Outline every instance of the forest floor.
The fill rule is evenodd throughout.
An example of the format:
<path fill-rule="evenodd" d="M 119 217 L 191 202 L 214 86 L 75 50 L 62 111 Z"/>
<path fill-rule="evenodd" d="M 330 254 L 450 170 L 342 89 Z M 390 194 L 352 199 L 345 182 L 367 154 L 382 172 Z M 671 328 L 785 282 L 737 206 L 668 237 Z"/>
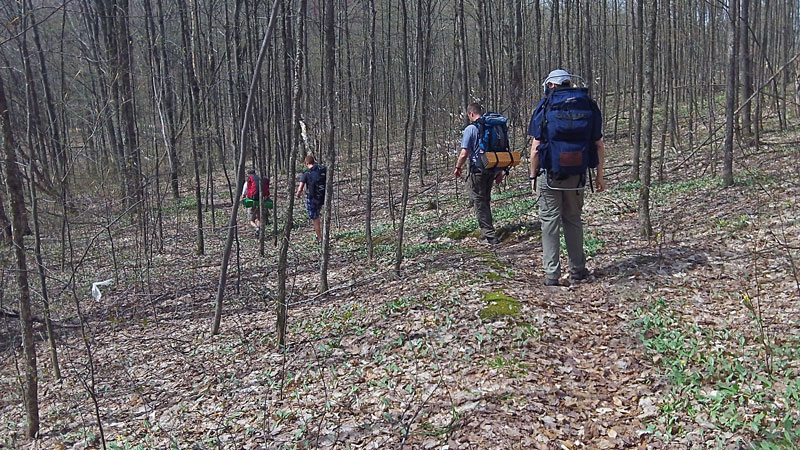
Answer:
<path fill-rule="evenodd" d="M 0 374 L 0 448 L 101 448 L 94 395 L 109 448 L 567 448 L 794 448 L 800 437 L 800 223 L 800 162 L 788 136 L 775 134 L 737 160 L 735 187 L 723 188 L 718 176 L 668 161 L 666 180 L 652 189 L 653 239 L 639 239 L 637 213 L 638 185 L 629 182 L 629 164 L 609 142 L 608 192 L 588 194 L 584 212 L 588 265 L 597 279 L 568 287 L 543 287 L 537 205 L 529 191 L 525 168 L 517 168 L 492 205 L 504 244 L 490 247 L 475 238 L 475 222 L 460 182 L 455 189 L 442 158 L 438 211 L 431 183 L 413 193 L 409 207 L 405 261 L 400 276 L 392 272 L 394 232 L 383 180 L 377 197 L 376 258 L 368 261 L 363 228 L 363 197 L 349 185 L 340 183 L 329 276 L 331 291 L 318 293 L 318 250 L 299 204 L 291 251 L 288 347 L 276 347 L 274 300 L 276 292 L 275 249 L 259 258 L 256 243 L 240 212 L 241 271 L 232 268 L 220 335 L 210 335 L 223 232 L 208 233 L 206 256 L 193 256 L 192 207 L 177 209 L 180 220 L 169 222 L 166 252 L 155 254 L 150 268 L 120 266 L 116 284 L 104 289 L 100 302 L 88 296 L 89 284 L 115 275 L 108 255 L 93 250 L 95 270 L 81 278 L 82 305 L 88 320 L 86 345 L 77 327 L 59 328 L 63 381 L 54 382 L 45 340 L 39 343 L 41 438 L 36 442 L 23 439 L 24 419 L 18 376 L 19 355 L 4 343 Z M 133 241 L 131 226 L 114 229 L 119 248 Z M 6 317 L 3 337 L 18 348 L 16 324 Z M 74 317 L 73 300 L 63 300 L 56 318 Z M 86 347 L 91 349 L 94 373 L 91 379 Z"/>

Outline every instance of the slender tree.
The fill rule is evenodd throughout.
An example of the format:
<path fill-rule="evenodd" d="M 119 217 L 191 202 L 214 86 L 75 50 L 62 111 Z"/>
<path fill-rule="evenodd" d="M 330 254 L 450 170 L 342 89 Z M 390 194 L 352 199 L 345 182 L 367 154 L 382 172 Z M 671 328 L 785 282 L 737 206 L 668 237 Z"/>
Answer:
<path fill-rule="evenodd" d="M 375 0 L 369 0 L 369 6 L 370 23 L 369 32 L 369 83 L 368 106 L 368 119 L 369 123 L 367 175 L 366 204 L 365 233 L 369 259 L 374 259 L 374 247 L 372 231 L 372 212 L 375 148 L 376 126 L 376 60 L 377 56 L 376 51 L 376 21 Z"/>
<path fill-rule="evenodd" d="M 751 30 L 750 25 L 750 0 L 741 0 L 741 11 L 739 24 L 740 64 L 739 63 L 741 78 L 741 97 L 744 107 L 742 111 L 742 133 L 749 138 L 753 134 L 752 125 L 752 110 L 751 103 L 747 101 L 753 92 L 753 82 L 752 67 L 753 65 L 750 42 L 751 42 L 750 35 Z"/>
<path fill-rule="evenodd" d="M 636 0 L 636 31 L 634 60 L 635 85 L 634 83 L 635 103 L 632 134 L 634 147 L 633 148 L 632 179 L 635 181 L 641 179 L 640 169 L 641 171 L 641 139 L 643 107 L 644 72 L 643 68 L 644 60 L 644 42 L 645 38 L 644 21 L 644 6 L 645 0 Z"/>
<path fill-rule="evenodd" d="M 735 128 L 738 68 L 738 35 L 737 31 L 738 13 L 738 4 L 740 0 L 729 0 L 727 9 L 728 17 L 728 44 L 729 48 L 728 59 L 728 63 L 726 73 L 727 82 L 726 89 L 726 110 L 725 137 L 723 151 L 723 185 L 727 187 L 733 185 L 733 149 Z"/>
<path fill-rule="evenodd" d="M 287 188 L 287 204 L 284 219 L 284 226 L 281 239 L 277 271 L 278 275 L 278 293 L 276 301 L 276 325 L 278 338 L 277 342 L 279 347 L 283 347 L 286 342 L 286 335 L 288 316 L 288 297 L 287 286 L 288 252 L 291 240 L 291 232 L 293 220 L 295 170 L 297 155 L 297 149 L 300 145 L 300 114 L 303 98 L 303 87 L 302 83 L 304 66 L 303 54 L 306 49 L 306 41 L 302 38 L 305 34 L 307 0 L 299 0 L 295 26 L 296 39 L 297 45 L 294 59 L 293 82 L 291 104 L 291 115 L 289 125 L 290 130 L 288 143 L 290 150 L 287 156 L 289 160 L 287 166 L 286 182 Z"/>
<path fill-rule="evenodd" d="M 3 129 L 5 159 L 4 163 L 6 187 L 10 197 L 12 217 L 12 229 L 13 243 L 17 266 L 17 282 L 19 290 L 18 306 L 24 358 L 25 380 L 23 387 L 23 400 L 27 416 L 26 431 L 28 437 L 33 438 L 37 436 L 40 426 L 38 396 L 38 376 L 36 351 L 33 333 L 30 291 L 24 241 L 23 239 L 27 226 L 23 189 L 22 176 L 19 169 L 16 151 L 16 142 L 13 134 L 8 105 L 2 76 L 0 76 L 0 119 Z"/>
<path fill-rule="evenodd" d="M 268 27 L 265 33 L 254 69 L 241 129 L 239 144 L 239 158 L 237 169 L 236 193 L 241 192 L 245 182 L 245 168 L 247 153 L 247 128 L 251 109 L 255 100 L 255 94 L 261 74 L 260 68 L 266 54 L 267 47 L 275 24 L 279 0 L 274 0 L 271 10 Z M 220 276 L 217 289 L 215 314 L 212 329 L 212 334 L 217 334 L 221 323 L 223 301 L 227 277 L 227 271 L 236 230 L 238 208 L 240 204 L 240 197 L 236 194 L 233 198 L 233 206 L 228 223 L 228 233 L 223 253 Z"/>
<path fill-rule="evenodd" d="M 409 189 L 411 166 L 413 155 L 413 144 L 412 140 L 416 133 L 416 128 L 417 124 L 416 117 L 416 101 L 412 102 L 412 93 L 411 89 L 412 79 L 410 67 L 410 59 L 408 44 L 408 11 L 406 2 L 401 2 L 402 9 L 403 47 L 403 51 L 404 71 L 406 76 L 405 91 L 405 104 L 408 106 L 404 128 L 410 132 L 404 134 L 403 182 L 402 188 L 401 207 L 401 212 L 397 235 L 395 263 L 395 272 L 400 273 L 403 257 L 403 247 L 405 228 L 405 223 L 409 193 Z"/>
<path fill-rule="evenodd" d="M 332 225 L 331 217 L 334 200 L 334 182 L 336 167 L 336 152 L 335 148 L 336 124 L 334 113 L 337 109 L 334 85 L 335 87 L 336 51 L 334 13 L 334 0 L 325 0 L 324 9 L 324 32 L 325 36 L 324 53 L 325 86 L 327 134 L 326 139 L 327 169 L 326 196 L 324 220 L 324 232 L 322 246 L 322 257 L 320 267 L 320 281 L 319 286 L 320 292 L 326 292 L 328 288 L 328 266 L 330 258 L 330 230 Z"/>
<path fill-rule="evenodd" d="M 652 162 L 654 105 L 655 97 L 655 84 L 654 77 L 656 53 L 656 29 L 658 13 L 658 4 L 656 0 L 652 0 L 651 7 L 649 12 L 644 65 L 644 95 L 645 99 L 644 104 L 642 132 L 643 148 L 641 162 L 641 170 L 639 200 L 638 210 L 640 235 L 644 237 L 650 237 L 652 233 L 650 217 L 650 191 Z"/>

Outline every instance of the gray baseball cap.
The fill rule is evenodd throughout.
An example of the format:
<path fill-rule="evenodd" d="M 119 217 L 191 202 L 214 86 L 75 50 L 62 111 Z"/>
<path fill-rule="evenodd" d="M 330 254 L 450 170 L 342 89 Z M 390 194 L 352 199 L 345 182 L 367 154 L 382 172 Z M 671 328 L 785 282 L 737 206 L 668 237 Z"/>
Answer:
<path fill-rule="evenodd" d="M 557 85 L 561 85 L 565 81 L 572 79 L 572 75 L 566 71 L 562 69 L 557 69 L 552 71 L 551 71 L 543 83 L 543 86 L 546 86 L 549 82 Z"/>

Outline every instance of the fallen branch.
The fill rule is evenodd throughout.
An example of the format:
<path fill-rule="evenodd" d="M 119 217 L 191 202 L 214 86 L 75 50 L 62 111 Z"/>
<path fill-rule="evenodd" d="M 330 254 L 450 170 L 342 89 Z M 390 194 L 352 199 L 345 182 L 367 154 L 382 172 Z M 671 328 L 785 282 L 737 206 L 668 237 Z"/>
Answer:
<path fill-rule="evenodd" d="M 12 310 L 0 309 L 0 317 L 14 319 L 19 319 L 19 312 Z M 74 324 L 62 323 L 56 322 L 52 322 L 53 326 L 61 328 L 80 328 L 80 325 Z M 38 317 L 32 317 L 32 322 L 38 323 L 45 324 L 45 319 Z"/>

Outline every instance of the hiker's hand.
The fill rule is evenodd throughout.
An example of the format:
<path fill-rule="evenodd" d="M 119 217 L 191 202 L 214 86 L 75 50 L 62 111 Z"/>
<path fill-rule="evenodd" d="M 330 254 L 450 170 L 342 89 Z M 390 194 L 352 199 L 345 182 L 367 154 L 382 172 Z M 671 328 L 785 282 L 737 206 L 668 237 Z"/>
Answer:
<path fill-rule="evenodd" d="M 536 180 L 530 180 L 531 192 L 534 197 L 537 193 L 536 192 Z"/>
<path fill-rule="evenodd" d="M 597 192 L 603 192 L 606 188 L 606 184 L 602 175 L 598 175 L 595 181 L 596 189 Z"/>
<path fill-rule="evenodd" d="M 499 172 L 495 179 L 495 183 L 499 185 L 503 180 L 505 176 L 505 172 Z"/>
<path fill-rule="evenodd" d="M 461 168 L 456 166 L 453 172 L 454 177 L 459 178 L 460 178 L 461 174 Z"/>

